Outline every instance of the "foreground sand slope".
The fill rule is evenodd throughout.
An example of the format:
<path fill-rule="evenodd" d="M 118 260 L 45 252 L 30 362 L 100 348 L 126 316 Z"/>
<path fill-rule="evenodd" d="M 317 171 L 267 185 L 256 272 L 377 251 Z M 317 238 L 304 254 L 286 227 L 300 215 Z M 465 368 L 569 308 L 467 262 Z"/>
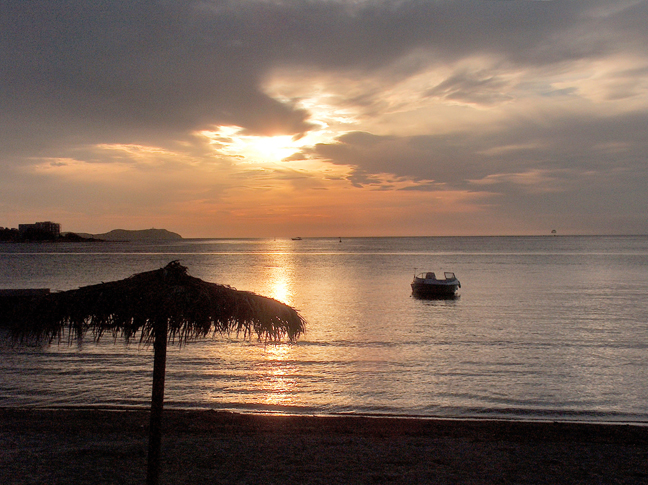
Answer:
<path fill-rule="evenodd" d="M 162 484 L 520 484 L 544 483 L 567 484 L 648 484 L 648 428 L 635 426 L 405 419 L 346 417 L 296 417 L 245 415 L 221 412 L 166 410 L 163 444 Z M 148 415 L 147 411 L 47 410 L 0 409 L 0 484 L 141 484 L 145 480 Z"/>

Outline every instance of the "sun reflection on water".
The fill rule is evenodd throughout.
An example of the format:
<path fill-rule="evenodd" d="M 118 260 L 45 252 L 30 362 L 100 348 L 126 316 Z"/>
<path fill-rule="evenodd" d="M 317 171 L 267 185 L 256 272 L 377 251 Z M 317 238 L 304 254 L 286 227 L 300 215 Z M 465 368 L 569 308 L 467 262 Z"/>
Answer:
<path fill-rule="evenodd" d="M 240 346 L 236 342 L 229 350 L 236 349 L 227 359 L 239 360 L 241 367 L 227 370 L 232 376 L 225 389 L 211 397 L 216 402 L 223 402 L 231 399 L 233 394 L 244 396 L 237 404 L 247 406 L 253 403 L 277 411 L 284 407 L 303 406 L 303 389 L 298 392 L 298 387 L 302 381 L 298 361 L 300 353 L 295 345 L 286 341 L 277 344 L 258 342 L 251 342 Z M 252 263 L 243 271 L 236 272 L 232 279 L 235 288 L 272 298 L 293 307 L 298 305 L 298 256 L 296 256 L 293 242 L 289 240 L 266 241 L 264 250 L 253 252 Z M 212 276 L 205 277 L 217 282 L 227 270 L 216 266 L 208 271 Z"/>
<path fill-rule="evenodd" d="M 269 296 L 277 300 L 290 305 L 293 299 L 292 294 L 290 290 L 290 285 L 288 279 L 285 274 L 281 273 L 274 278 L 270 280 L 271 287 Z"/>
<path fill-rule="evenodd" d="M 297 368 L 292 361 L 288 360 L 292 350 L 292 345 L 288 344 L 279 344 L 275 345 L 268 345 L 264 350 L 265 360 L 258 365 L 263 368 L 259 369 L 261 378 L 257 384 L 262 395 L 261 402 L 266 405 L 273 406 L 292 406 L 296 404 L 295 389 L 296 391 L 296 376 Z"/>
<path fill-rule="evenodd" d="M 270 254 L 271 259 L 268 264 L 264 269 L 264 276 L 265 286 L 262 293 L 288 305 L 294 305 L 294 265 L 290 254 Z"/>

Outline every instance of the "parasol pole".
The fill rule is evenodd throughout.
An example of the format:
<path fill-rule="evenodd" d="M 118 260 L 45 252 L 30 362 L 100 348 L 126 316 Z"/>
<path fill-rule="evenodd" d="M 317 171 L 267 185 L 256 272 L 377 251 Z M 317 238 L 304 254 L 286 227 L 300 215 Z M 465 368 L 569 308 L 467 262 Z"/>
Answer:
<path fill-rule="evenodd" d="M 167 318 L 162 317 L 157 320 L 155 328 L 154 349 L 154 361 L 152 399 L 151 404 L 149 437 L 147 474 L 146 485 L 157 485 L 159 480 L 161 448 L 162 428 L 162 416 L 164 400 L 165 374 L 167 343 L 167 334 L 168 322 Z"/>

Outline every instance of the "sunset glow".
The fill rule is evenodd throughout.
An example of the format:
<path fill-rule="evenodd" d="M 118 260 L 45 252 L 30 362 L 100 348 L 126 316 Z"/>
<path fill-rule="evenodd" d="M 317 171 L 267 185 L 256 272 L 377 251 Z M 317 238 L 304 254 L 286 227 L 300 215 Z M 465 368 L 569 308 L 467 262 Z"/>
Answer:
<path fill-rule="evenodd" d="M 1 40 L 6 74 L 0 81 L 3 110 L 0 121 L 0 224 L 11 228 L 31 219 L 56 220 L 67 231 L 99 233 L 116 228 L 164 227 L 188 237 L 246 237 L 416 235 L 546 234 L 556 227 L 563 234 L 648 234 L 648 213 L 645 208 L 648 97 L 646 40 L 642 20 L 648 19 L 648 2 L 635 0 L 593 2 L 452 0 L 441 2 L 329 2 L 325 9 L 317 2 L 246 2 L 246 7 L 172 1 L 105 7 L 86 5 L 88 25 L 71 8 L 17 7 L 7 14 L 7 25 L 17 26 Z M 147 39 L 146 49 L 134 49 L 126 56 L 106 37 L 92 38 L 93 50 L 82 49 L 87 31 L 101 32 L 121 31 L 127 39 Z M 127 17 L 152 19 L 149 28 L 119 21 Z M 262 16 L 267 28 L 254 27 Z M 41 35 L 50 28 L 57 36 Z"/>
<path fill-rule="evenodd" d="M 238 164 L 248 164 L 260 166 L 276 164 L 293 155 L 306 145 L 306 140 L 297 140 L 288 135 L 264 136 L 244 135 L 241 127 L 221 127 L 216 131 L 202 131 L 201 135 L 209 139 L 210 143 L 217 153 L 230 157 Z"/>

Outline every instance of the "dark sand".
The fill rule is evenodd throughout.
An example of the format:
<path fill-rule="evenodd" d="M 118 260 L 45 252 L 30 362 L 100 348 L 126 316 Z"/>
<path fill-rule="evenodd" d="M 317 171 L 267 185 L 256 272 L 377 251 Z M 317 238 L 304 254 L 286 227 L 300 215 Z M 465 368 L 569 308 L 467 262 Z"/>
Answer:
<path fill-rule="evenodd" d="M 293 417 L 237 414 L 209 411 L 182 411 L 166 410 L 161 483 L 168 484 L 524 484 L 533 483 L 580 484 L 648 484 L 648 428 L 637 426 L 554 423 L 535 423 L 347 417 Z M 145 478 L 148 413 L 143 411 L 55 410 L 30 410 L 0 409 L 0 484 L 142 484 Z"/>

